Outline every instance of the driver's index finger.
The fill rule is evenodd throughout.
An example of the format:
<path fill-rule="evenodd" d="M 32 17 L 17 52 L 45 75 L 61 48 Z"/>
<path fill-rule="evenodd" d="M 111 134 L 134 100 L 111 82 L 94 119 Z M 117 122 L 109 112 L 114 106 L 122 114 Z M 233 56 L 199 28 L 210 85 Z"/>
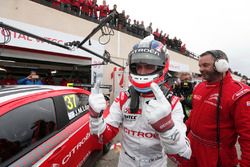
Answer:
<path fill-rule="evenodd" d="M 164 102 L 166 99 L 162 91 L 159 86 L 155 83 L 153 83 L 155 82 L 151 83 L 150 88 L 151 86 L 151 89 L 155 96 L 156 100 L 158 100 Z"/>
<path fill-rule="evenodd" d="M 100 93 L 100 84 L 101 84 L 100 80 L 97 80 L 95 84 L 94 82 L 94 86 L 95 87 L 91 88 L 91 93 L 98 94 Z"/>

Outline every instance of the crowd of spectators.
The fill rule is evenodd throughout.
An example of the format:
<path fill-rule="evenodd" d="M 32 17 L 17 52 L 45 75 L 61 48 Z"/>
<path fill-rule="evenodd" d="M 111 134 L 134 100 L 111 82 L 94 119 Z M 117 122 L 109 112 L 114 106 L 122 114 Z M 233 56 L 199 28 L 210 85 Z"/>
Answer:
<path fill-rule="evenodd" d="M 148 35 L 153 34 L 156 40 L 158 40 L 167 45 L 171 49 L 180 52 L 180 53 L 188 56 L 192 56 L 192 54 L 186 50 L 186 45 L 182 43 L 181 39 L 177 39 L 177 36 L 171 39 L 167 33 L 164 33 L 157 28 L 153 32 L 152 22 L 147 26 L 144 25 L 144 21 L 140 21 L 135 19 L 132 21 L 129 15 L 126 14 L 124 9 L 120 14 L 117 10 L 117 6 L 118 5 L 114 4 L 111 10 L 104 0 L 103 0 L 101 5 L 98 5 L 97 0 L 39 0 L 39 1 L 48 5 L 52 7 L 75 15 L 81 17 L 95 21 L 99 21 L 107 17 L 110 13 L 115 12 L 115 17 L 110 21 L 110 25 L 114 28 L 121 31 L 125 31 L 125 32 L 138 37 L 143 38 Z"/>
<path fill-rule="evenodd" d="M 111 13 L 114 12 L 116 16 L 111 20 L 109 24 L 114 28 L 118 30 L 140 38 L 143 38 L 148 35 L 153 34 L 156 40 L 160 41 L 164 44 L 166 44 L 169 49 L 176 51 L 182 54 L 195 59 L 198 59 L 198 56 L 194 53 L 190 51 L 186 48 L 186 44 L 176 37 L 172 38 L 169 37 L 169 34 L 165 33 L 157 27 L 154 32 L 152 26 L 152 22 L 147 26 L 144 25 L 144 21 L 140 21 L 135 19 L 132 21 L 129 15 L 126 14 L 124 9 L 120 14 L 117 10 L 117 6 L 118 5 L 114 4 L 111 10 L 105 0 L 102 0 L 102 4 L 98 6 L 97 0 L 32 0 L 39 3 L 46 4 L 46 5 L 71 14 L 96 22 L 100 21 L 105 18 Z M 240 76 L 236 72 L 233 73 Z"/>

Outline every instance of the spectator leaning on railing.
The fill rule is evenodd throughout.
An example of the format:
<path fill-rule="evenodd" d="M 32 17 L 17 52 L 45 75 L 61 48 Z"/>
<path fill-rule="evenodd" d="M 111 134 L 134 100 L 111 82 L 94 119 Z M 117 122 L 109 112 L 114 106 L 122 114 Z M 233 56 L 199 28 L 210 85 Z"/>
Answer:
<path fill-rule="evenodd" d="M 159 29 L 157 27 L 156 29 L 153 33 L 154 37 L 154 39 L 159 41 L 160 36 Z"/>
<path fill-rule="evenodd" d="M 137 34 L 138 28 L 137 21 L 135 20 L 133 20 L 133 24 L 131 25 L 131 29 L 132 33 Z"/>
<path fill-rule="evenodd" d="M 139 36 L 144 37 L 145 32 L 144 34 L 145 30 L 144 23 L 142 20 L 141 22 L 138 26 L 138 35 L 141 35 Z"/>
<path fill-rule="evenodd" d="M 126 22 L 125 10 L 122 10 L 122 13 L 119 13 L 118 16 L 118 29 L 120 30 L 125 28 Z"/>
<path fill-rule="evenodd" d="M 83 0 L 81 4 L 81 15 L 84 16 L 89 16 L 90 5 L 91 5 L 89 0 Z"/>
<path fill-rule="evenodd" d="M 119 14 L 117 10 L 117 5 L 115 4 L 114 3 L 113 8 L 114 9 L 110 10 L 110 13 L 113 13 L 114 11 L 114 18 L 110 21 L 112 22 L 110 22 L 112 26 L 117 27 L 118 14 Z"/>
<path fill-rule="evenodd" d="M 163 34 L 161 42 L 165 45 L 167 42 L 167 37 L 166 39 L 167 35 L 165 32 L 164 35 Z"/>
<path fill-rule="evenodd" d="M 133 31 L 131 29 L 131 19 L 129 17 L 126 21 L 126 30 L 129 32 Z"/>
<path fill-rule="evenodd" d="M 97 0 L 92 0 L 91 4 L 89 10 L 90 8 L 89 12 L 89 16 L 95 19 L 98 19 L 98 17 L 97 13 L 98 9 Z"/>
<path fill-rule="evenodd" d="M 180 49 L 180 53 L 183 54 L 185 54 L 186 50 L 186 44 L 183 44 Z"/>
<path fill-rule="evenodd" d="M 149 26 L 146 27 L 145 31 L 145 35 L 147 36 L 151 34 L 152 34 L 153 31 L 152 26 L 152 22 L 150 22 Z"/>
<path fill-rule="evenodd" d="M 163 39 L 163 31 L 161 29 L 159 37 L 159 41 L 162 41 Z"/>
<path fill-rule="evenodd" d="M 75 15 L 79 15 L 80 10 L 80 6 L 81 4 L 79 0 L 72 0 L 71 3 L 71 13 L 72 11 Z"/>
<path fill-rule="evenodd" d="M 99 9 L 100 13 L 99 14 L 99 18 L 100 20 L 107 17 L 107 16 L 110 12 L 109 7 L 110 6 L 106 5 L 106 1 L 104 0 L 103 0 L 103 4 L 99 6 Z"/>

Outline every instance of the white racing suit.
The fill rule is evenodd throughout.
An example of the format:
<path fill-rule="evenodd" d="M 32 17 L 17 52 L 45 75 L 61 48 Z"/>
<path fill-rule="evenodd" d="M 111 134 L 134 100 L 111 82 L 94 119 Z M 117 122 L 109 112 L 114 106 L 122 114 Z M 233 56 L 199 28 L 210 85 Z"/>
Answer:
<path fill-rule="evenodd" d="M 121 139 L 122 149 L 120 155 L 118 167 L 166 167 L 167 164 L 166 153 L 171 154 L 177 154 L 181 156 L 186 158 L 190 158 L 191 154 L 191 150 L 189 144 L 189 142 L 186 137 L 186 127 L 183 121 L 183 117 L 184 117 L 181 104 L 176 96 L 171 97 L 172 114 L 172 118 L 174 122 L 174 127 L 167 131 L 162 133 L 155 131 L 148 122 L 145 116 L 145 107 L 144 103 L 155 97 L 140 97 L 139 108 L 138 112 L 133 114 L 129 109 L 130 101 L 128 92 L 121 92 L 119 97 L 115 99 L 114 103 L 111 105 L 109 114 L 103 122 L 103 118 L 91 118 L 90 123 L 90 129 L 92 133 L 98 135 L 101 141 L 105 141 L 109 140 L 117 134 L 118 128 L 121 130 L 122 135 Z"/>

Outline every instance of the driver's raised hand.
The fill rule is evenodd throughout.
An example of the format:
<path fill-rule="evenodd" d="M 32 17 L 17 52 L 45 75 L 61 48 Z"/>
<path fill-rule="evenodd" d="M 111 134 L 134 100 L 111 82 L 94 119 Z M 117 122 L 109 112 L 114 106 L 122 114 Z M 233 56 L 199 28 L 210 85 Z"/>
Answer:
<path fill-rule="evenodd" d="M 97 81 L 94 86 L 91 90 L 91 93 L 89 97 L 89 104 L 90 110 L 89 108 L 90 114 L 90 116 L 94 118 L 98 118 L 102 116 L 102 114 L 106 107 L 106 102 L 103 94 L 101 93 L 99 93 L 100 85 L 100 81 Z"/>
<path fill-rule="evenodd" d="M 156 98 L 151 100 L 147 103 L 145 103 L 146 107 L 145 108 L 145 114 L 147 119 L 149 123 L 156 131 L 160 132 L 164 132 L 170 129 L 174 126 L 174 123 L 171 117 L 171 106 L 170 104 L 164 95 L 162 91 L 159 86 L 155 83 L 152 83 L 150 86 L 153 93 L 154 93 L 155 97 Z"/>

